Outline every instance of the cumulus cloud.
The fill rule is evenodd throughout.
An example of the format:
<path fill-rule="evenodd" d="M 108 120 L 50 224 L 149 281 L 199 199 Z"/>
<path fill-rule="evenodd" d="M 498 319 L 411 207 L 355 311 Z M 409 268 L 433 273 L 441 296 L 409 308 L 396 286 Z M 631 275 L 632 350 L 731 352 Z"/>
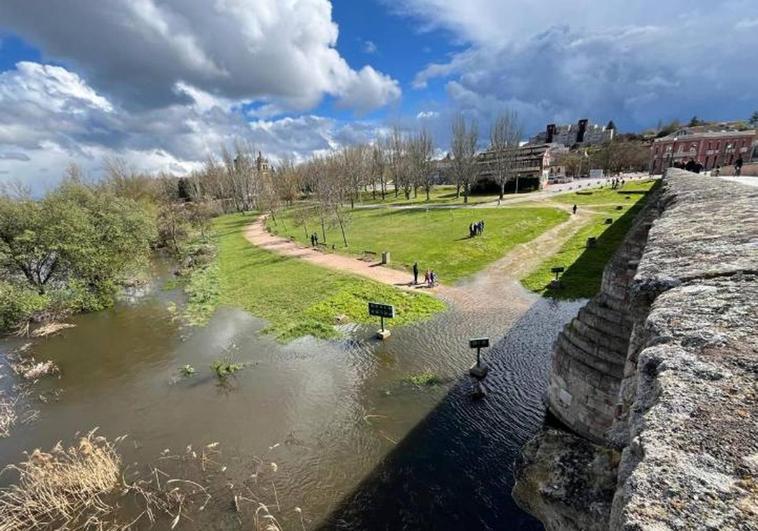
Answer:
<path fill-rule="evenodd" d="M 629 2 L 625 0 L 545 0 L 539 3 L 528 0 L 406 0 L 391 5 L 405 14 L 418 18 L 422 28 L 447 31 L 465 47 L 446 61 L 429 65 L 414 79 L 414 87 L 422 89 L 435 80 L 444 80 L 452 104 L 477 111 L 485 118 L 505 106 L 519 110 L 530 128 L 539 130 L 548 120 L 572 121 L 585 116 L 601 121 L 612 119 L 628 128 L 653 126 L 658 119 L 683 118 L 696 114 L 706 118 L 734 118 L 747 115 L 755 104 L 754 88 L 758 82 L 758 72 L 746 63 L 745 51 L 758 46 L 758 32 L 745 31 L 755 20 L 745 16 L 756 11 L 753 0 L 729 0 L 713 10 L 687 0 Z"/>
<path fill-rule="evenodd" d="M 290 158 L 298 160 L 350 143 L 370 141 L 384 129 L 370 122 L 341 122 L 330 118 L 308 115 L 267 120 L 247 118 L 237 107 L 235 103 L 194 88 L 181 85 L 177 87 L 188 99 L 188 103 L 174 103 L 159 109 L 127 109 L 109 100 L 90 87 L 79 76 L 61 67 L 26 62 L 18 64 L 16 69 L 0 74 L 0 115 L 4 118 L 0 131 L 0 180 L 20 179 L 40 190 L 58 180 L 67 164 L 74 160 L 96 177 L 105 158 L 116 156 L 124 159 L 135 168 L 149 172 L 164 171 L 180 174 L 196 169 L 209 156 L 239 140 L 248 141 L 275 160 Z"/>
<path fill-rule="evenodd" d="M 36 44 L 46 55 L 64 62 L 75 70 L 86 73 L 86 78 L 92 86 L 130 108 L 155 108 L 191 101 L 186 90 L 176 90 L 179 83 L 211 95 L 237 101 L 274 100 L 283 108 L 303 110 L 317 105 L 325 93 L 331 95 L 347 106 L 354 106 L 362 112 L 382 106 L 398 98 L 401 93 L 395 80 L 368 67 L 357 71 L 351 68 L 335 49 L 339 31 L 331 16 L 331 3 L 327 0 L 185 0 L 181 2 L 165 2 L 157 0 L 68 0 L 64 2 L 0 2 L 0 24 Z"/>

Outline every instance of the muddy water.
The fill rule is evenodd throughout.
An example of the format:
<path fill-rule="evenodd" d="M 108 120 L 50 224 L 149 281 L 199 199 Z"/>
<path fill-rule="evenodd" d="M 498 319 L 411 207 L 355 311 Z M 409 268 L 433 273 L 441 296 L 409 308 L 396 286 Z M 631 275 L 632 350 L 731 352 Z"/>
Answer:
<path fill-rule="evenodd" d="M 539 523 L 519 510 L 510 497 L 512 462 L 521 444 L 539 427 L 545 410 L 540 399 L 546 385 L 550 344 L 562 326 L 578 311 L 579 303 L 552 304 L 513 288 L 513 302 L 478 310 L 475 304 L 451 310 L 424 324 L 394 330 L 391 338 L 383 344 L 373 339 L 374 327 L 345 328 L 345 340 L 328 342 L 305 338 L 284 346 L 259 333 L 265 323 L 235 308 L 221 308 L 206 327 L 184 328 L 175 318 L 170 305 L 182 303 L 180 294 L 155 288 L 110 310 L 72 319 L 77 326 L 58 336 L 36 342 L 32 350 L 38 359 L 54 359 L 61 369 L 61 378 L 40 381 L 26 405 L 40 411 L 37 421 L 17 426 L 8 439 L 0 439 L 0 466 L 21 459 L 23 450 L 49 446 L 97 426 L 105 436 L 130 435 L 122 448 L 126 461 L 153 462 L 162 450 L 219 442 L 228 469 L 216 482 L 240 482 L 260 468 L 255 463 L 276 463 L 277 472 L 266 475 L 265 484 L 252 486 L 261 500 L 282 509 L 275 513 L 286 528 L 301 529 L 300 513 L 307 528 L 387 529 L 412 528 L 459 529 L 541 529 Z M 471 384 L 464 374 L 474 357 L 467 347 L 467 337 L 489 335 L 494 345 L 484 356 L 493 369 L 487 380 L 489 395 L 479 402 L 470 398 Z M 184 524 L 191 529 L 230 529 L 240 527 L 227 502 L 214 504 L 198 519 Z M 212 361 L 226 356 L 251 365 L 223 385 L 208 370 Z M 407 376 L 427 369 L 443 377 L 443 384 L 421 389 L 404 381 Z M 178 368 L 187 363 L 197 368 L 193 378 L 178 378 Z M 9 388 L 14 377 L 6 372 L 0 383 Z M 0 351 L 9 351 L 17 342 L 0 342 Z"/>

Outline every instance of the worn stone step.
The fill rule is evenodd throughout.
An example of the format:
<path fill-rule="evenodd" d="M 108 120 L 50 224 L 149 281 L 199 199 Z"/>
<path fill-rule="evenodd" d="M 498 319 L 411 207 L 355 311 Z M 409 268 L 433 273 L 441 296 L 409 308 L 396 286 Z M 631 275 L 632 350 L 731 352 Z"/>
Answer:
<path fill-rule="evenodd" d="M 597 330 L 604 333 L 627 341 L 631 333 L 631 325 L 625 317 L 626 316 L 612 310 L 606 311 L 595 311 L 588 306 L 579 311 L 578 319 Z M 613 320 L 609 319 L 609 313 L 617 314 L 613 316 Z"/>
<path fill-rule="evenodd" d="M 592 326 L 590 323 L 581 319 L 578 319 L 572 322 L 572 327 L 577 334 L 601 348 L 617 353 L 625 358 L 628 350 L 628 337 L 618 336 L 609 334 Z"/>
<path fill-rule="evenodd" d="M 596 352 L 588 351 L 583 341 L 575 336 L 564 334 L 559 338 L 558 347 L 556 351 L 556 356 L 566 355 L 599 372 L 620 379 L 623 375 L 625 364 L 625 359 L 618 355 L 609 351 L 601 350 Z"/>

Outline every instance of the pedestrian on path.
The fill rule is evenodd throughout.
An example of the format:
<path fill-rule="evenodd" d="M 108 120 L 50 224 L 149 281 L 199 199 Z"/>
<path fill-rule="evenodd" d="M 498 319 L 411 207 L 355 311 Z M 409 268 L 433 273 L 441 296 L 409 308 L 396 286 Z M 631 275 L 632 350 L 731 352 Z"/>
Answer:
<path fill-rule="evenodd" d="M 743 160 L 741 154 L 737 160 L 736 160 L 734 165 L 735 169 L 735 176 L 740 176 L 741 174 L 742 169 L 743 165 Z"/>
<path fill-rule="evenodd" d="M 573 214 L 575 215 L 577 211 L 577 206 L 575 203 L 572 208 Z"/>
<path fill-rule="evenodd" d="M 418 284 L 418 263 L 416 262 L 415 261 L 412 268 L 413 272 L 413 284 L 416 285 Z"/>

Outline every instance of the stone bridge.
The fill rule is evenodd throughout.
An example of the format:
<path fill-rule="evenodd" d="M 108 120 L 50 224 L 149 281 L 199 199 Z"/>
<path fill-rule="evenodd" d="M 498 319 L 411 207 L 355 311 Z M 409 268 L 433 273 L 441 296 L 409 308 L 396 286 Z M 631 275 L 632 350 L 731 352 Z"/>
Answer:
<path fill-rule="evenodd" d="M 758 529 L 758 189 L 671 169 L 641 211 L 621 248 L 605 269 L 601 293 L 588 302 L 555 342 L 548 396 L 550 418 L 543 431 L 526 445 L 516 465 L 516 483 L 513 493 L 519 505 L 542 520 L 548 530 Z"/>

